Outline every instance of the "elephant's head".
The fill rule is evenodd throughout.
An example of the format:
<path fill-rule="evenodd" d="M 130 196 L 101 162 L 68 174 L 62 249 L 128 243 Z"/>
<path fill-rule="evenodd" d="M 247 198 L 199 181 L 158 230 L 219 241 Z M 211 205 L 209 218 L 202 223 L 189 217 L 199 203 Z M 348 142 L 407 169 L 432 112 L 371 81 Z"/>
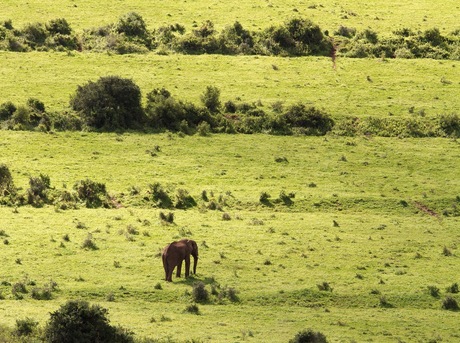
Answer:
<path fill-rule="evenodd" d="M 190 254 L 192 255 L 194 259 L 193 274 L 196 274 L 196 270 L 198 259 L 198 247 L 197 243 L 193 240 L 187 240 L 187 242 L 186 243 L 190 250 Z"/>

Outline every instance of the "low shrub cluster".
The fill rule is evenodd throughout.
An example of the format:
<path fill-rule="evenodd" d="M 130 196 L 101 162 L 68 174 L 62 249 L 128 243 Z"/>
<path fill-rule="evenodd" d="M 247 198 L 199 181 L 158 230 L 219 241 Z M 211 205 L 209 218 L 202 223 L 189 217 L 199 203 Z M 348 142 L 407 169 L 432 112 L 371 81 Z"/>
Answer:
<path fill-rule="evenodd" d="M 0 23 L 0 50 L 6 50 L 18 52 L 25 52 L 33 50 L 42 51 L 53 50 L 57 51 L 74 50 L 81 50 L 82 48 L 78 38 L 73 31 L 66 19 L 60 18 L 49 21 L 45 24 L 41 23 L 30 23 L 21 29 L 14 28 L 11 20 L 7 20 Z"/>
<path fill-rule="evenodd" d="M 30 177 L 29 182 L 30 187 L 24 193 L 15 187 L 11 173 L 7 165 L 0 163 L 0 190 L 5 189 L 0 195 L 0 205 L 13 206 L 19 206 L 30 205 L 36 207 L 41 207 L 45 205 L 54 205 L 57 210 L 62 210 L 73 209 L 83 206 L 87 208 L 118 208 L 122 205 L 118 197 L 121 199 L 127 195 L 121 194 L 117 196 L 109 194 L 104 183 L 101 183 L 88 179 L 81 180 L 75 183 L 72 190 L 65 189 L 61 190 L 51 187 L 51 181 L 49 176 L 42 174 L 38 177 Z M 181 188 L 177 189 L 164 187 L 159 183 L 155 183 L 150 185 L 143 196 L 140 190 L 135 194 L 130 194 L 130 199 L 134 199 L 145 205 L 158 208 L 175 209 L 187 209 L 198 205 L 193 196 L 185 189 Z M 159 218 L 166 223 L 174 223 L 174 213 L 164 214 L 162 211 Z M 83 243 L 83 247 L 93 249 L 91 238 Z M 134 234 L 134 228 L 128 228 L 128 233 Z M 0 230 L 0 236 L 7 236 L 4 230 Z M 85 224 L 79 223 L 78 228 L 85 228 Z M 225 204 L 221 199 L 221 206 Z M 175 193 L 175 196 L 170 195 Z"/>
<path fill-rule="evenodd" d="M 367 117 L 363 118 L 347 117 L 337 121 L 322 109 L 299 102 L 286 106 L 279 100 L 267 108 L 260 101 L 251 103 L 230 100 L 223 103 L 220 98 L 220 90 L 214 86 L 208 86 L 201 96 L 201 105 L 175 99 L 166 88 L 156 88 L 147 94 L 145 105 L 142 105 L 141 89 L 131 80 L 115 76 L 107 76 L 78 87 L 69 104 L 70 108 L 61 112 L 48 113 L 44 103 L 37 99 L 29 98 L 25 106 L 18 106 L 8 101 L 0 105 L 0 128 L 15 130 L 59 131 L 76 130 L 121 131 L 126 130 L 157 131 L 169 131 L 206 136 L 212 133 L 242 133 L 246 134 L 261 133 L 284 135 L 311 135 L 320 136 L 331 132 L 340 136 L 371 135 L 389 137 L 460 137 L 460 116 L 455 113 L 439 115 L 435 118 L 417 114 L 409 109 L 409 116 Z M 0 167 L 0 193 L 11 193 L 12 188 Z M 170 207 L 171 199 L 166 199 L 152 189 L 156 201 L 160 202 L 159 207 Z M 32 192 L 29 201 L 34 204 L 44 200 L 43 194 L 36 194 Z M 159 151 L 149 151 L 154 157 Z M 179 206 L 191 206 L 184 203 Z M 35 181 L 33 186 L 39 186 Z"/>
<path fill-rule="evenodd" d="M 420 58 L 443 59 L 460 60 L 460 31 L 458 30 L 447 35 L 443 35 L 438 28 L 433 28 L 422 31 L 414 31 L 408 28 L 404 28 L 396 30 L 390 35 L 386 37 L 380 38 L 377 32 L 370 29 L 358 32 L 354 29 L 342 27 L 335 33 L 341 38 L 335 38 L 339 44 L 339 53 L 345 57 L 360 58 L 372 57 L 395 58 L 403 58 L 407 59 Z"/>
<path fill-rule="evenodd" d="M 119 54 L 136 53 L 145 53 L 149 51 L 156 51 L 160 53 L 175 52 L 189 54 L 248 54 L 294 56 L 317 55 L 329 56 L 332 48 L 330 41 L 317 25 L 307 19 L 295 18 L 281 25 L 271 26 L 259 32 L 253 32 L 246 29 L 238 22 L 225 28 L 220 33 L 216 31 L 212 22 L 207 19 L 201 26 L 197 25 L 190 32 L 186 32 L 185 27 L 179 24 L 167 25 L 151 30 L 147 29 L 144 19 L 138 13 L 130 12 L 120 17 L 117 22 L 102 27 L 86 29 L 80 34 L 75 33 L 65 19 L 55 19 L 45 24 L 41 23 L 28 24 L 22 29 L 14 28 L 10 19 L 0 24 L 0 50 L 17 51 L 21 52 L 34 50 L 43 51 L 53 50 L 60 51 L 65 50 L 108 51 Z"/>
<path fill-rule="evenodd" d="M 7 165 L 1 163 L 0 168 L 0 190 L 5 189 L 0 194 L 0 205 L 15 206 L 31 205 L 35 207 L 40 207 L 46 205 L 55 205 L 57 209 L 63 210 L 72 208 L 76 208 L 81 204 L 88 208 L 93 208 L 102 207 L 111 208 L 116 207 L 117 203 L 115 202 L 113 197 L 110 197 L 105 188 L 105 184 L 92 181 L 88 179 L 79 181 L 74 186 L 74 192 L 52 188 L 50 179 L 48 175 L 41 174 L 37 177 L 30 176 L 29 181 L 30 186 L 23 194 L 15 187 L 11 173 Z"/>
<path fill-rule="evenodd" d="M 450 114 L 441 114 L 436 117 L 419 117 L 415 116 L 407 117 L 366 117 L 364 118 L 350 117 L 345 118 L 337 122 L 331 133 L 341 136 L 346 136 L 369 135 L 387 137 L 449 137 L 456 138 L 460 137 L 460 116 L 455 113 Z"/>
<path fill-rule="evenodd" d="M 330 56 L 334 59 L 336 55 L 358 58 L 370 57 L 411 58 L 460 59 L 460 30 L 443 35 L 437 27 L 423 31 L 415 31 L 408 28 L 398 29 L 386 38 L 380 38 L 377 32 L 370 29 L 360 31 L 342 25 L 331 34 L 306 18 L 293 18 L 282 24 L 271 26 L 256 32 L 246 29 L 238 21 L 218 32 L 211 21 L 206 20 L 200 25 L 196 23 L 189 33 L 182 24 L 163 25 L 152 30 L 148 29 L 142 16 L 134 11 L 120 17 L 116 23 L 100 27 L 86 29 L 76 34 L 65 19 L 61 18 L 52 20 L 46 23 L 36 23 L 28 24 L 21 29 L 14 28 L 11 20 L 0 22 L 0 49 L 19 52 L 35 50 L 42 51 L 54 50 L 59 51 L 107 51 L 118 54 L 143 53 L 154 51 L 160 54 L 176 53 L 191 54 L 203 54 L 301 56 L 311 55 Z"/>
<path fill-rule="evenodd" d="M 182 132 L 186 134 L 194 134 L 207 135 L 212 132 L 235 133 L 256 133 L 324 135 L 333 128 L 334 122 L 329 115 L 322 110 L 299 103 L 289 106 L 284 110 L 281 105 L 276 106 L 276 111 L 266 112 L 260 102 L 252 104 L 229 101 L 222 106 L 220 98 L 220 90 L 213 86 L 208 86 L 201 96 L 202 106 L 175 99 L 167 89 L 155 89 L 148 93 L 145 107 L 142 106 L 140 89 L 132 80 L 114 76 L 107 76 L 78 87 L 70 102 L 71 110 L 58 114 L 48 114 L 43 103 L 35 99 L 29 99 L 27 106 L 17 107 L 8 101 L 0 106 L 0 126 L 6 129 L 22 130 L 29 129 L 45 131 L 56 130 L 78 130 L 83 129 L 104 131 L 123 130 L 129 129 Z M 184 202 L 181 206 L 190 206 Z M 161 196 L 158 200 L 165 201 Z"/>

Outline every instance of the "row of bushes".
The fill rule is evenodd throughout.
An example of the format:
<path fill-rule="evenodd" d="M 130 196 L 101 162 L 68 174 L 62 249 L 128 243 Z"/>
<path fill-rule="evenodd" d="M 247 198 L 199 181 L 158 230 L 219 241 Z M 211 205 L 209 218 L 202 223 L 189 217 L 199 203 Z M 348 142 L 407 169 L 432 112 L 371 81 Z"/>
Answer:
<path fill-rule="evenodd" d="M 386 37 L 380 38 L 376 32 L 369 29 L 357 33 L 355 29 L 348 28 L 341 26 L 337 32 L 342 38 L 337 40 L 339 53 L 345 57 L 358 58 L 372 57 L 395 58 L 403 58 L 407 59 L 420 58 L 445 59 L 460 60 L 460 29 L 453 32 L 449 36 L 442 35 L 438 28 L 434 28 L 423 31 L 416 31 L 406 28 L 396 30 L 390 35 Z"/>
<path fill-rule="evenodd" d="M 61 209 L 75 208 L 82 203 L 88 208 L 105 207 L 116 207 L 117 203 L 115 199 L 108 194 L 106 190 L 105 184 L 92 181 L 88 179 L 77 182 L 73 187 L 73 191 L 65 190 L 58 190 L 52 187 L 49 176 L 41 174 L 37 177 L 31 176 L 29 179 L 29 187 L 25 192 L 21 192 L 15 185 L 10 171 L 7 165 L 0 163 L 0 205 L 15 206 L 19 206 L 28 204 L 36 207 L 40 207 L 46 205 L 55 205 Z"/>
<path fill-rule="evenodd" d="M 69 110 L 58 113 L 49 113 L 42 102 L 36 99 L 29 99 L 25 106 L 17 106 L 10 102 L 0 104 L 0 126 L 5 129 L 21 130 L 34 129 L 45 131 L 56 130 L 79 130 L 83 129 L 108 131 L 132 129 L 137 130 L 153 130 L 158 131 L 167 130 L 189 134 L 198 132 L 203 135 L 213 132 L 240 133 L 248 133 L 267 132 L 275 134 L 291 134 L 297 132 L 312 135 L 324 135 L 333 128 L 334 122 L 326 112 L 313 107 L 308 107 L 301 103 L 289 106 L 285 110 L 282 103 L 275 104 L 271 113 L 266 113 L 262 108 L 262 103 L 252 104 L 229 101 L 222 105 L 220 98 L 220 89 L 209 85 L 201 97 L 201 107 L 189 102 L 175 99 L 167 89 L 155 89 L 147 94 L 146 106 L 142 106 L 141 89 L 131 80 L 114 76 L 102 77 L 96 82 L 91 81 L 77 88 L 76 93 L 71 97 Z"/>
<path fill-rule="evenodd" d="M 282 25 L 272 26 L 258 33 L 246 30 L 240 23 L 236 22 L 219 33 L 215 29 L 211 21 L 205 21 L 200 27 L 196 26 L 190 33 L 186 33 L 185 27 L 179 24 L 163 26 L 153 30 L 148 30 L 143 17 L 133 11 L 119 18 L 118 22 L 102 27 L 87 29 L 80 34 L 74 32 L 67 21 L 63 18 L 52 20 L 46 24 L 40 23 L 27 24 L 23 29 L 14 29 L 11 20 L 4 21 L 0 27 L 0 49 L 20 52 L 33 50 L 46 51 L 51 50 L 64 51 L 68 50 L 109 51 L 120 54 L 133 53 L 143 53 L 155 50 L 161 53 L 170 51 L 188 54 L 200 54 L 204 53 L 221 54 L 250 54 L 295 56 L 314 55 L 330 55 L 332 47 L 329 39 L 324 35 L 319 26 L 307 19 L 293 19 Z"/>
<path fill-rule="evenodd" d="M 380 39 L 377 33 L 368 29 L 359 32 L 355 29 L 341 26 L 331 35 L 307 18 L 294 18 L 280 25 L 274 25 L 257 32 L 247 30 L 238 21 L 218 32 L 211 21 L 207 20 L 201 26 L 197 25 L 189 32 L 180 24 L 166 25 L 152 30 L 148 29 L 142 16 L 134 11 L 120 17 L 116 23 L 102 27 L 87 29 L 77 35 L 65 19 L 55 19 L 45 24 L 41 23 L 28 24 L 22 29 L 14 29 L 11 20 L 4 21 L 0 27 L 0 50 L 21 51 L 39 50 L 44 51 L 50 50 L 107 51 L 120 54 L 154 51 L 161 54 L 172 52 L 188 54 L 220 54 L 233 55 L 238 54 L 257 55 L 296 56 L 314 55 L 335 57 L 336 53 L 342 56 L 359 58 L 373 56 L 395 58 L 415 58 L 460 59 L 460 29 L 444 36 L 437 28 L 417 32 L 406 28 L 395 31 L 386 38 Z"/>
<path fill-rule="evenodd" d="M 122 206 L 121 201 L 125 200 L 163 209 L 185 209 L 198 206 L 198 201 L 186 190 L 181 188 L 177 189 L 164 186 L 157 182 L 150 185 L 144 193 L 136 187 L 131 187 L 127 194 L 121 193 L 116 196 L 108 192 L 105 184 L 86 179 L 76 182 L 71 190 L 67 189 L 59 190 L 51 186 L 50 176 L 42 174 L 29 177 L 29 187 L 24 191 L 15 186 L 12 175 L 7 165 L 0 163 L 0 205 L 13 206 L 30 205 L 36 207 L 41 207 L 45 205 L 53 205 L 59 210 L 73 209 L 83 206 L 90 208 L 117 208 Z M 216 198 L 212 192 L 210 198 L 204 190 L 201 196 L 201 205 L 210 210 L 222 210 L 223 206 L 227 205 L 226 198 L 222 195 Z M 174 221 L 173 214 L 166 215 L 160 212 L 160 219 L 170 223 Z"/>
<path fill-rule="evenodd" d="M 176 99 L 164 88 L 153 90 L 147 94 L 145 106 L 142 105 L 142 96 L 140 88 L 131 80 L 113 76 L 107 76 L 78 87 L 69 104 L 69 109 L 61 112 L 47 112 L 44 102 L 31 97 L 25 105 L 17 106 L 9 101 L 0 105 L 0 128 L 14 130 L 66 131 L 71 130 L 89 130 L 110 131 L 127 129 L 157 132 L 167 130 L 186 134 L 235 133 L 252 133 L 323 135 L 330 133 L 343 136 L 370 135 L 393 137 L 460 137 L 460 118 L 458 114 L 443 114 L 435 118 L 413 113 L 408 117 L 372 117 L 362 118 L 350 117 L 335 121 L 325 111 L 299 102 L 288 106 L 279 101 L 272 104 L 268 109 L 260 102 L 249 103 L 229 100 L 223 104 L 220 98 L 220 89 L 209 85 L 201 96 L 201 105 Z"/>

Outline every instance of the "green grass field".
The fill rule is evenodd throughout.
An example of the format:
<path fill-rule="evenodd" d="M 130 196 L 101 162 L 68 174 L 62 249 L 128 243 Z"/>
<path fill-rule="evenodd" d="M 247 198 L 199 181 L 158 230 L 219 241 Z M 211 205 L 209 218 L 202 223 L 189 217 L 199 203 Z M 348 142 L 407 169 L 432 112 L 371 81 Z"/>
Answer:
<path fill-rule="evenodd" d="M 447 341 L 455 341 L 459 314 L 441 309 L 447 287 L 458 281 L 457 254 L 457 218 L 443 215 L 458 205 L 458 142 L 444 139 L 363 139 L 221 135 L 206 137 L 185 137 L 161 135 L 71 133 L 47 134 L 2 131 L 0 145 L 1 161 L 9 165 L 17 187 L 27 190 L 29 177 L 43 173 L 50 176 L 52 187 L 71 189 L 74 182 L 87 177 L 106 184 L 109 192 L 125 200 L 125 207 L 117 210 L 85 209 L 57 211 L 53 208 L 1 207 L 1 228 L 8 236 L 2 250 L 2 281 L 13 283 L 26 279 L 34 281 L 39 288 L 52 280 L 59 285 L 51 300 L 14 299 L 10 286 L 1 286 L 2 324 L 12 327 L 18 318 L 31 317 L 43 324 L 53 310 L 68 299 L 82 298 L 109 308 L 112 322 L 130 328 L 139 336 L 178 340 L 194 339 L 211 342 L 246 341 L 286 342 L 302 329 L 311 327 L 324 333 L 330 341 L 425 341 L 439 337 Z M 190 302 L 191 281 L 176 280 L 173 284 L 165 283 L 158 252 L 166 243 L 185 235 L 197 240 L 200 246 L 200 258 L 196 280 L 217 284 L 237 290 L 240 302 L 223 301 L 199 306 L 201 315 L 182 313 Z M 129 201 L 128 188 L 135 186 L 144 194 L 152 182 L 159 182 L 171 189 L 185 188 L 198 202 L 198 207 L 188 210 L 175 210 L 175 225 L 161 225 L 158 209 Z M 221 211 L 206 210 L 200 196 L 204 189 L 216 198 L 222 195 L 226 203 Z M 292 206 L 275 201 L 282 190 L 295 193 Z M 80 247 L 89 233 L 99 250 L 85 250 Z M 260 205 L 260 192 L 270 193 L 273 207 Z M 157 144 L 162 151 L 154 158 L 147 151 Z M 333 292 L 319 291 L 317 284 L 329 283 Z M 428 286 L 438 287 L 441 293 L 437 298 L 430 295 Z M 452 256 L 443 255 L 444 246 L 452 252 Z M 223 213 L 229 213 L 231 221 L 222 220 Z M 276 157 L 284 157 L 288 162 L 275 162 Z M 139 234 L 127 234 L 130 226 Z M 154 289 L 159 282 L 163 289 Z"/>
<path fill-rule="evenodd" d="M 459 342 L 458 324 L 460 312 L 441 308 L 447 296 L 460 302 L 460 294 L 451 292 L 459 280 L 460 147 L 458 139 L 421 139 L 369 137 L 236 135 L 184 136 L 172 134 L 0 131 L 0 164 L 7 164 L 20 193 L 26 193 L 30 177 L 49 175 L 53 189 L 73 191 L 73 184 L 87 178 L 105 184 L 109 193 L 124 205 L 118 209 L 59 209 L 51 204 L 41 208 L 0 206 L 0 341 L 24 341 L 4 333 L 13 330 L 18 319 L 33 318 L 42 329 L 52 313 L 69 299 L 83 299 L 109 309 L 110 323 L 129 328 L 139 338 L 159 342 L 288 342 L 301 330 L 311 328 L 324 334 L 330 342 Z M 31 96 L 44 102 L 48 111 L 65 111 L 77 86 L 111 74 L 133 79 L 145 95 L 154 88 L 166 87 L 174 97 L 198 103 L 207 85 L 219 87 L 222 101 L 239 99 L 250 103 L 260 101 L 266 109 L 279 100 L 288 105 L 299 101 L 323 109 L 335 119 L 354 117 L 424 116 L 433 120 L 440 114 L 459 113 L 460 61 L 338 58 L 335 71 L 330 58 L 305 57 L 299 58 L 205 55 L 112 55 L 101 53 L 0 52 L 0 104 L 8 100 L 22 106 Z M 188 31 L 209 18 L 219 30 L 237 20 L 254 32 L 299 16 L 311 19 L 324 30 L 334 31 L 341 25 L 360 29 L 370 28 L 383 35 L 403 26 L 417 31 L 437 27 L 444 34 L 458 29 L 459 3 L 453 0 L 412 2 L 359 0 L 343 3 L 331 0 L 313 1 L 149 1 L 35 0 L 23 1 L 3 0 L 0 9 L 0 21 L 11 19 L 15 27 L 65 17 L 75 31 L 117 22 L 120 16 L 134 10 L 143 16 L 150 29 L 173 23 L 183 24 Z M 166 283 L 159 253 L 167 243 L 187 236 L 199 242 L 200 256 L 196 276 L 187 280 L 174 278 L 172 283 Z M 154 182 L 158 182 L 174 196 L 179 189 L 189 191 L 198 205 L 187 210 L 160 210 L 144 199 Z M 215 290 L 208 304 L 199 304 L 200 315 L 185 313 L 192 300 L 191 292 L 195 281 L 205 282 L 207 291 Z M 32 299 L 34 290 L 56 283 L 51 300 Z M 203 191 L 223 209 L 211 211 L 202 196 Z M 174 212 L 174 224 L 164 224 L 160 219 L 160 212 Z M 14 295 L 13 285 L 23 282 L 28 293 Z M 95 250 L 81 248 L 88 237 L 98 246 Z M 232 302 L 224 293 L 234 289 L 240 301 Z M 282 201 L 282 195 L 293 193 L 292 203 Z M 271 195 L 267 203 L 260 203 L 261 193 Z M 156 146 L 161 147 L 154 157 L 151 152 Z"/>
<path fill-rule="evenodd" d="M 13 0 L 3 0 L 0 12 L 0 19 L 12 19 L 14 25 L 19 27 L 32 22 L 40 22 L 65 17 L 75 30 L 97 27 L 115 22 L 120 16 L 132 11 L 142 14 L 151 29 L 166 24 L 180 23 L 191 29 L 194 24 L 200 24 L 206 20 L 212 20 L 218 29 L 238 21 L 248 28 L 256 31 L 281 22 L 296 16 L 308 17 L 326 30 L 334 31 L 341 25 L 361 29 L 370 27 L 379 32 L 389 32 L 397 28 L 408 27 L 422 30 L 435 27 L 449 32 L 459 28 L 457 14 L 460 8 L 456 0 L 443 0 L 439 2 L 420 1 L 407 3 L 393 0 L 383 2 L 374 0 L 356 0 L 346 3 L 340 3 L 334 0 L 311 1 L 277 0 L 260 0 L 248 2 L 234 1 L 219 2 L 206 0 L 196 1 L 154 1 L 139 0 L 134 3 L 127 1 L 117 1 L 63 0 L 59 1 L 45 0 L 33 0 L 19 3 Z"/>
<path fill-rule="evenodd" d="M 160 56 L 154 54 L 136 55 L 77 54 L 72 56 L 62 53 L 28 53 L 24 54 L 0 52 L 0 75 L 3 79 L 12 81 L 0 84 L 0 103 L 7 100 L 23 105 L 29 97 L 34 97 L 43 101 L 49 110 L 62 110 L 68 108 L 70 96 L 75 93 L 77 86 L 106 75 L 118 75 L 133 79 L 145 95 L 153 89 L 164 87 L 170 91 L 174 97 L 200 103 L 199 98 L 207 86 L 212 85 L 220 88 L 222 101 L 239 99 L 250 103 L 260 101 L 268 108 L 277 100 L 288 104 L 302 102 L 324 109 L 335 118 L 346 116 L 408 116 L 411 108 L 415 114 L 422 112 L 428 116 L 435 117 L 441 114 L 458 113 L 460 84 L 460 63 L 456 61 L 353 59 L 340 58 L 334 71 L 331 59 L 314 57 L 298 58 L 205 55 L 197 56 L 176 55 Z"/>

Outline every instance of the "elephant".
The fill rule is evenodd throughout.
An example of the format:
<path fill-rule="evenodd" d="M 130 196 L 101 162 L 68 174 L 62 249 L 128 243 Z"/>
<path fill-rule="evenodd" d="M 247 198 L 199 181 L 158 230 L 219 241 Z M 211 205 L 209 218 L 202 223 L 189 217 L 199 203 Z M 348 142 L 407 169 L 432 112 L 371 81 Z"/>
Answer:
<path fill-rule="evenodd" d="M 172 276 L 174 268 L 177 267 L 176 273 L 176 277 L 180 277 L 181 273 L 181 269 L 183 260 L 185 259 L 185 277 L 188 277 L 190 273 L 190 256 L 191 254 L 194 258 L 193 274 L 196 274 L 196 270 L 198 259 L 198 248 L 197 243 L 193 240 L 185 239 L 181 239 L 183 240 L 173 242 L 167 245 L 163 250 L 162 255 L 162 259 L 165 272 L 165 280 L 172 283 Z"/>

